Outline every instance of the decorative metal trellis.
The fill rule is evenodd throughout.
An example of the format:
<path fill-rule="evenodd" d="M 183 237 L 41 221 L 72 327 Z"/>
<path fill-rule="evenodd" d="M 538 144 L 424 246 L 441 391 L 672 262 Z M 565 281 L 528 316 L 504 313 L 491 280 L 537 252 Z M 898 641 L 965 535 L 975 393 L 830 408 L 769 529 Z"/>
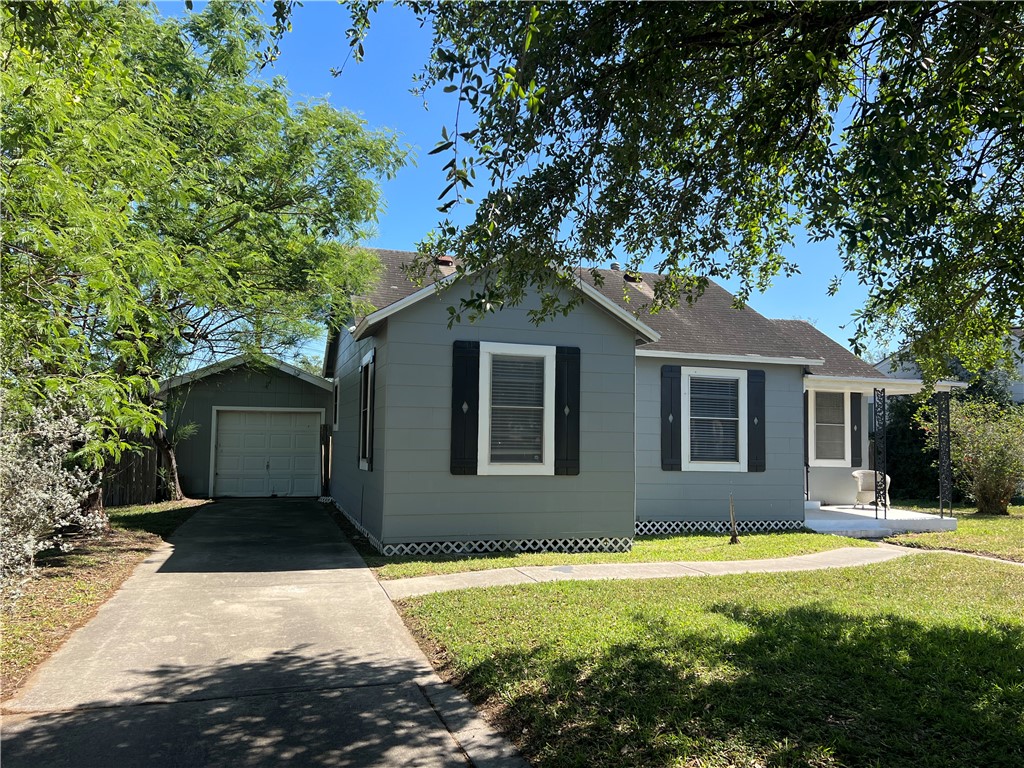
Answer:
<path fill-rule="evenodd" d="M 874 436 L 875 458 L 874 474 L 875 488 L 875 517 L 877 518 L 880 505 L 883 511 L 883 517 L 887 520 L 888 513 L 886 436 L 887 416 L 886 389 L 877 387 L 874 391 Z"/>
<path fill-rule="evenodd" d="M 950 392 L 945 392 L 935 393 L 938 428 L 939 456 L 939 488 L 940 518 L 944 517 L 946 510 L 952 515 L 952 472 L 951 468 L 949 411 L 950 403 Z"/>

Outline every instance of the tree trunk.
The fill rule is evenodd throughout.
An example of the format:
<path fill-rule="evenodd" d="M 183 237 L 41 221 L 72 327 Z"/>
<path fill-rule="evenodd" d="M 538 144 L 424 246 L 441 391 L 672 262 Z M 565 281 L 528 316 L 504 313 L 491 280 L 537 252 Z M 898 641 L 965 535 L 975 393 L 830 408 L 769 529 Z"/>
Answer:
<path fill-rule="evenodd" d="M 166 480 L 169 496 L 172 501 L 182 500 L 184 496 L 181 488 L 174 445 L 167 438 L 166 428 L 159 426 L 153 437 L 154 442 L 164 459 L 166 470 Z"/>

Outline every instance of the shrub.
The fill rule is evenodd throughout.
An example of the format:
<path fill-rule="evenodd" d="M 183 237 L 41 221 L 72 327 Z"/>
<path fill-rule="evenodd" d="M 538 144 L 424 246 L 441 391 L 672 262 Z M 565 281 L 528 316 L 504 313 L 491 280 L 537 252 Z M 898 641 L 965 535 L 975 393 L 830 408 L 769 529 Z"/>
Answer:
<path fill-rule="evenodd" d="M 1002 406 L 989 401 L 969 401 L 953 400 L 950 405 L 950 444 L 954 472 L 961 486 L 977 504 L 980 514 L 1008 514 L 1008 506 L 1024 478 L 1024 406 Z"/>
<path fill-rule="evenodd" d="M 66 550 L 70 548 L 69 531 L 77 534 L 95 532 L 104 525 L 104 516 L 89 513 L 82 504 L 96 486 L 92 473 L 76 465 L 71 457 L 74 449 L 86 443 L 85 418 L 66 402 L 54 399 L 36 406 L 14 407 L 8 395 L 0 390 L 0 411 L 3 415 L 0 431 L 0 604 L 8 608 L 32 574 L 36 554 L 47 549 Z"/>

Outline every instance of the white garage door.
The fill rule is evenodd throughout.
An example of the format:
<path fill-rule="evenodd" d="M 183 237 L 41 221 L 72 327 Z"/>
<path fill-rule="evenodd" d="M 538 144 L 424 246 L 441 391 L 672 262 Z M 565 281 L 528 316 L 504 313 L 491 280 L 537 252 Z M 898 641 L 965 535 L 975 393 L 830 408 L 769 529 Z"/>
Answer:
<path fill-rule="evenodd" d="M 319 496 L 321 491 L 320 474 L 320 412 L 263 411 L 218 411 L 215 454 L 213 495 L 236 497 Z"/>

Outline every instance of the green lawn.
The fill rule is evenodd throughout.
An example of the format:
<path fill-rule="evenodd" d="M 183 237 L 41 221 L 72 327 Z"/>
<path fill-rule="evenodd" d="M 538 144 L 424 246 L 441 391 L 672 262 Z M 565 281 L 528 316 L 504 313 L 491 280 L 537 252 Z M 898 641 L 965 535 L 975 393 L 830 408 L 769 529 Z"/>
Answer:
<path fill-rule="evenodd" d="M 1010 506 L 1010 516 L 980 515 L 971 507 L 959 507 L 954 510 L 957 521 L 957 531 L 947 532 L 898 535 L 887 540 L 892 543 L 930 549 L 946 549 L 993 556 L 1024 563 L 1024 506 Z M 894 507 L 938 514 L 938 507 L 926 504 L 898 502 Z"/>
<path fill-rule="evenodd" d="M 868 567 L 797 573 L 759 574 L 656 581 L 563 582 L 439 593 L 402 602 L 406 619 L 445 676 L 459 684 L 511 738 L 535 766 L 670 766 L 674 767 L 861 766 L 921 767 L 1024 766 L 1024 569 L 1008 564 L 937 554 L 929 557 L 900 559 Z"/>
<path fill-rule="evenodd" d="M 775 558 L 807 554 L 850 546 L 874 546 L 868 542 L 842 537 L 810 533 L 785 533 L 741 535 L 739 545 L 729 545 L 729 535 L 677 535 L 637 537 L 630 552 L 621 553 L 515 553 L 509 552 L 474 555 L 451 555 L 386 557 L 378 554 L 349 527 L 347 531 L 356 544 L 368 566 L 374 569 L 378 577 L 383 580 L 511 567 L 542 565 L 575 565 L 589 563 L 628 563 L 686 561 L 716 561 Z"/>

